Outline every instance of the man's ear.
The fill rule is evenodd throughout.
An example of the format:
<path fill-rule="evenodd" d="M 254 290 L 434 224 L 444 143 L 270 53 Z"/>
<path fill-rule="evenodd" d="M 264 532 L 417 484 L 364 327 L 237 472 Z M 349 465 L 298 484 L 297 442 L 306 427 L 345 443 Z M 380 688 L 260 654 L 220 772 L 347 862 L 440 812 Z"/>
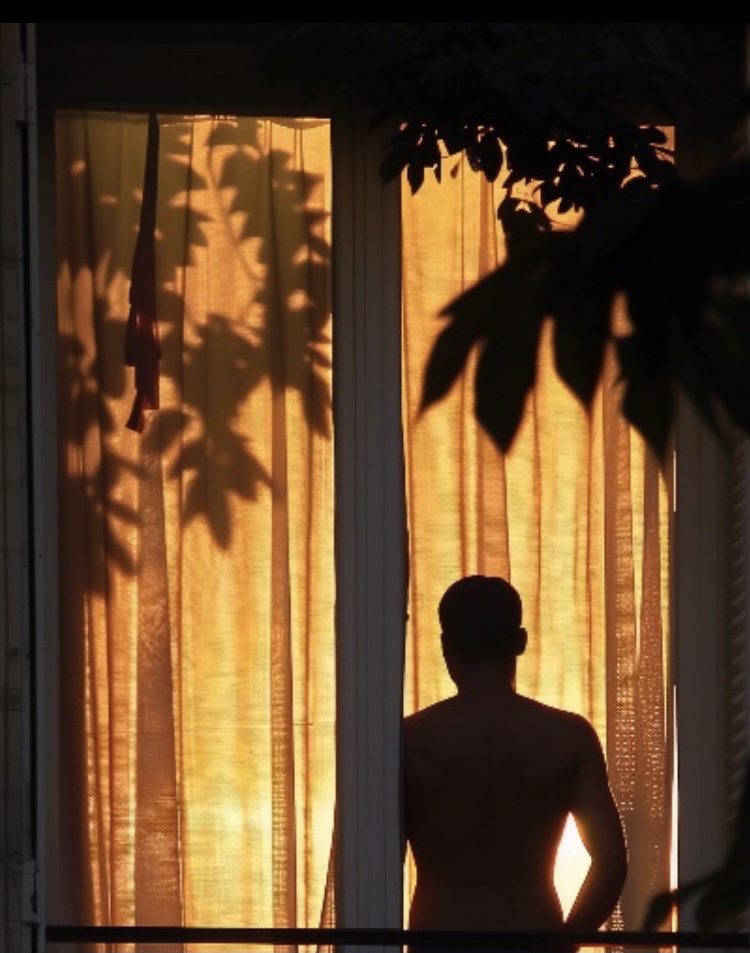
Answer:
<path fill-rule="evenodd" d="M 454 684 L 456 683 L 456 675 L 458 663 L 451 650 L 447 639 L 445 633 L 441 633 L 441 644 L 445 665 L 449 675 Z"/>
<path fill-rule="evenodd" d="M 517 632 L 516 655 L 521 656 L 525 651 L 527 646 L 528 638 L 527 630 L 523 627 L 519 627 Z"/>

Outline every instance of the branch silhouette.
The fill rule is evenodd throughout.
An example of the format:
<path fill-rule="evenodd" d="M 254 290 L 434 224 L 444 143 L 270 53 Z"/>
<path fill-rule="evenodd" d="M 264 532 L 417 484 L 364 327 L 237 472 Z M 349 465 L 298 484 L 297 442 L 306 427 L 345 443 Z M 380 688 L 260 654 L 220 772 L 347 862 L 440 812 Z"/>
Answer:
<path fill-rule="evenodd" d="M 155 236 L 157 309 L 162 351 L 160 374 L 169 380 L 181 404 L 150 412 L 141 439 L 144 452 L 161 453 L 179 447 L 166 478 L 186 480 L 185 523 L 202 514 L 217 544 L 226 549 L 232 540 L 228 501 L 231 495 L 254 501 L 260 485 L 271 486 L 271 478 L 253 450 L 251 438 L 236 425 L 238 406 L 266 379 L 279 392 L 297 391 L 311 429 L 330 437 L 330 392 L 323 372 L 328 365 L 327 288 L 330 248 L 319 238 L 320 212 L 310 210 L 308 198 L 316 183 L 312 174 L 294 171 L 290 155 L 278 149 L 265 156 L 259 146 L 257 120 L 217 121 L 208 145 L 234 147 L 221 161 L 215 182 L 186 168 L 193 145 L 189 123 L 164 123 L 161 134 L 158 216 Z M 59 336 L 64 385 L 73 409 L 74 427 L 64 438 L 73 452 L 99 433 L 107 450 L 94 473 L 65 477 L 69 491 L 80 495 L 91 512 L 106 522 L 110 565 L 127 574 L 136 573 L 135 556 L 121 528 L 138 525 L 138 511 L 118 500 L 117 488 L 123 478 L 145 479 L 144 470 L 113 449 L 108 440 L 116 425 L 112 407 L 128 400 L 129 385 L 124 364 L 111 361 L 111 354 L 124 354 L 125 316 L 112 316 L 107 300 L 98 299 L 95 308 L 96 353 L 87 359 L 75 334 L 62 331 Z M 248 268 L 243 244 L 252 239 L 267 278 L 254 300 L 245 303 L 245 320 L 213 312 L 194 339 L 182 340 L 184 301 L 174 289 L 183 268 L 195 262 L 194 250 L 207 247 L 206 229 L 212 219 L 191 204 L 186 215 L 186 182 L 192 194 L 211 188 L 226 196 L 221 224 L 228 232 L 238 263 Z M 131 239 L 95 247 L 93 239 L 76 242 L 68 261 L 61 263 L 74 277 L 84 269 L 103 277 L 104 285 L 129 273 L 140 211 L 138 199 L 130 194 L 98 194 L 86 177 L 94 170 L 83 138 L 78 155 L 68 156 L 72 190 L 87 190 L 88 222 L 99 221 L 96 235 L 114 235 L 125 219 Z M 268 246 L 268 205 L 241 185 L 250 173 L 260 171 L 273 191 L 278 227 L 297 238 L 279 260 L 281 245 Z M 184 380 L 213 351 L 222 355 L 222 385 L 213 395 L 185 392 Z M 185 232 L 187 262 L 181 258 L 180 243 L 169 239 Z M 273 349 L 284 348 L 283 360 L 272 360 Z M 284 274 L 284 295 L 273 285 Z M 104 566 L 92 576 L 104 585 Z M 100 372 L 107 354 L 106 377 Z"/>
<path fill-rule="evenodd" d="M 504 452 L 511 446 L 536 374 L 537 346 L 543 321 L 554 321 L 555 362 L 561 378 L 588 409 L 601 374 L 606 344 L 615 345 L 624 392 L 621 412 L 663 461 L 674 421 L 676 390 L 683 389 L 714 433 L 725 440 L 727 419 L 750 435 L 750 307 L 746 280 L 750 273 L 750 161 L 742 160 L 702 182 L 677 182 L 657 189 L 637 177 L 606 201 L 590 208 L 572 231 L 540 232 L 529 215 L 518 210 L 509 236 L 507 262 L 442 310 L 449 322 L 437 338 L 425 372 L 422 410 L 442 399 L 460 375 L 473 348 L 481 349 L 474 380 L 476 417 Z M 622 297 L 632 326 L 627 334 L 614 333 L 613 306 Z"/>

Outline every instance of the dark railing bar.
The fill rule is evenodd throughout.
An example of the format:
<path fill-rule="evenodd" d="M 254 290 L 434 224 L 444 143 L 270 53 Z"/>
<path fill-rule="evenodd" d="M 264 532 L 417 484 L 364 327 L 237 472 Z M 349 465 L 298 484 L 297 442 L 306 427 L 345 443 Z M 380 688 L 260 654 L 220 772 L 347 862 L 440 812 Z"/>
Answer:
<path fill-rule="evenodd" d="M 47 925 L 45 932 L 47 942 L 62 943 L 151 943 L 238 944 L 292 946 L 300 945 L 331 946 L 336 945 L 462 947 L 469 949 L 554 949 L 564 945 L 625 947 L 632 948 L 689 948 L 750 950 L 750 933 L 746 932 L 634 931 L 561 932 L 555 931 L 425 931 L 383 928 L 272 928 L 145 926 L 99 926 Z"/>

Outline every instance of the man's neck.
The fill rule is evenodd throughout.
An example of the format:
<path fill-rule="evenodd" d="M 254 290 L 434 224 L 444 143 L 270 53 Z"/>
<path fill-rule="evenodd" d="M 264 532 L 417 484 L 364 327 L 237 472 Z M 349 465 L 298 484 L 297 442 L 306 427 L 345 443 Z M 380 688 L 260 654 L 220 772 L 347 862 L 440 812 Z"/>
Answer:
<path fill-rule="evenodd" d="M 461 677 L 457 683 L 458 695 L 463 698 L 485 698 L 489 699 L 516 694 L 516 678 L 515 665 L 506 665 L 492 664 L 471 667 L 463 672 Z"/>

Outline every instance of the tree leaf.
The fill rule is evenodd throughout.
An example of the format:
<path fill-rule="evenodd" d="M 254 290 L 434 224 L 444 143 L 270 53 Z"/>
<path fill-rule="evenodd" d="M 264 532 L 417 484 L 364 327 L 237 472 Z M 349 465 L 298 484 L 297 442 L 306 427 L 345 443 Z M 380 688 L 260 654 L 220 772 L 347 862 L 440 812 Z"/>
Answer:
<path fill-rule="evenodd" d="M 703 887 L 711 879 L 707 876 L 698 879 L 673 890 L 660 892 L 651 899 L 644 920 L 642 930 L 649 931 L 657 929 L 669 915 L 674 906 L 678 906 Z"/>
<path fill-rule="evenodd" d="M 586 408 L 589 408 L 601 376 L 606 344 L 608 340 L 615 289 L 612 276 L 604 271 L 593 273 L 587 269 L 571 282 L 563 301 L 557 309 L 555 317 L 555 364 L 558 374 Z"/>
<path fill-rule="evenodd" d="M 483 327 L 481 305 L 474 311 L 471 301 L 466 308 L 466 302 L 462 302 L 453 319 L 438 335 L 430 353 L 424 373 L 420 412 L 424 411 L 431 405 L 443 399 L 461 374 L 471 351 L 481 338 Z M 448 307 L 445 312 L 450 312 L 455 305 Z"/>
<path fill-rule="evenodd" d="M 438 336 L 429 356 L 424 376 L 421 406 L 422 411 L 445 396 L 463 370 L 471 350 L 483 340 L 505 339 L 511 343 L 516 340 L 522 346 L 525 340 L 522 326 L 524 321 L 539 324 L 544 316 L 544 283 L 531 265 L 520 264 L 520 257 L 509 262 L 481 280 L 443 309 L 441 315 L 451 317 L 451 322 Z"/>
<path fill-rule="evenodd" d="M 686 345 L 692 345 L 695 360 L 699 362 L 707 381 L 707 386 L 746 433 L 750 434 L 750 304 L 745 298 L 730 296 L 720 299 L 713 299 L 714 305 L 711 314 L 696 324 L 689 335 L 683 335 Z"/>
<path fill-rule="evenodd" d="M 750 866 L 748 862 L 748 846 L 750 842 L 750 758 L 746 763 L 744 780 L 735 828 L 725 862 L 715 871 L 689 882 L 674 890 L 662 892 L 653 897 L 647 910 L 642 929 L 646 931 L 655 929 L 666 919 L 673 907 L 678 906 L 697 893 L 702 893 L 695 910 L 697 926 L 701 931 L 712 932 L 731 925 L 732 921 L 745 910 L 750 899 Z"/>
<path fill-rule="evenodd" d="M 478 147 L 478 153 L 481 159 L 481 167 L 484 174 L 489 182 L 494 182 L 497 178 L 503 166 L 503 152 L 497 137 L 492 133 L 485 133 L 480 139 Z"/>
<path fill-rule="evenodd" d="M 692 402 L 700 417 L 721 443 L 727 441 L 716 414 L 715 397 L 700 361 L 694 352 L 687 344 L 684 338 L 678 335 L 673 341 L 672 350 L 673 361 L 676 379 Z"/>
<path fill-rule="evenodd" d="M 421 187 L 424 181 L 424 167 L 420 163 L 410 162 L 407 169 L 407 178 L 412 194 L 416 194 Z"/>
<path fill-rule="evenodd" d="M 661 364 L 654 365 L 650 360 L 644 359 L 643 350 L 637 335 L 633 334 L 626 337 L 618 338 L 616 344 L 619 363 L 625 387 L 621 411 L 625 417 L 643 437 L 662 463 L 665 461 L 673 420 L 673 390 L 667 369 Z"/>
<path fill-rule="evenodd" d="M 475 382 L 475 413 L 478 420 L 503 452 L 510 450 L 523 416 L 528 395 L 536 379 L 539 339 L 542 323 L 542 312 L 529 309 L 505 317 L 502 327 L 494 330 L 483 349 L 478 361 Z"/>

